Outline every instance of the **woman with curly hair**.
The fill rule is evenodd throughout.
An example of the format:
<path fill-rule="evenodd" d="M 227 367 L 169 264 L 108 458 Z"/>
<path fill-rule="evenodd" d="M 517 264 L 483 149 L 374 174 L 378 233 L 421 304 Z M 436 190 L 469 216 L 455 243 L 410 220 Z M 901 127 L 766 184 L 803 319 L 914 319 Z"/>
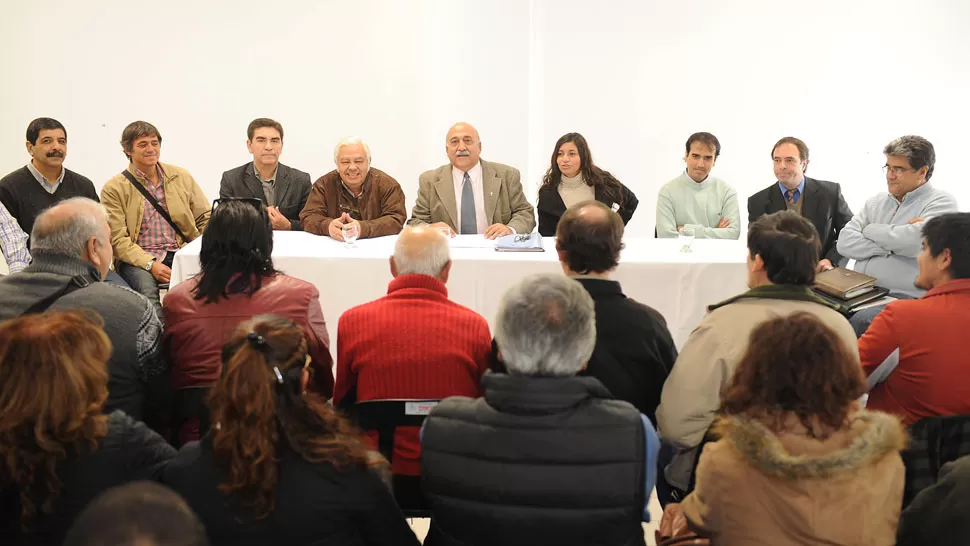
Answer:
<path fill-rule="evenodd" d="M 306 339 L 297 323 L 279 317 L 263 314 L 241 323 L 222 349 L 223 374 L 208 397 L 213 427 L 200 442 L 187 444 L 166 470 L 164 481 L 183 496 L 201 518 L 213 545 L 369 545 L 419 544 L 409 528 L 383 478 L 387 462 L 367 450 L 361 435 L 318 394 L 306 392 L 312 369 Z"/>
<path fill-rule="evenodd" d="M 73 520 L 86 504 L 106 489 L 132 481 L 154 478 L 176 451 L 160 436 L 120 411 L 105 416 L 102 409 L 108 393 L 108 374 L 106 364 L 112 350 L 111 343 L 95 318 L 78 311 L 25 316 L 0 323 L 0 525 L 0 542 L 6 545 L 60 545 Z"/>
<path fill-rule="evenodd" d="M 801 313 L 764 322 L 752 332 L 746 353 L 722 396 L 721 416 L 713 431 L 720 439 L 704 447 L 696 473 L 696 488 L 679 504 L 667 505 L 660 530 L 679 527 L 674 522 L 681 518 L 692 531 L 711 540 L 712 545 L 763 544 L 894 545 L 906 474 L 899 452 L 907 439 L 898 418 L 888 414 L 862 410 L 858 401 L 867 386 L 860 367 L 840 338 L 810 314 Z"/>
<path fill-rule="evenodd" d="M 565 134 L 557 141 L 551 157 L 551 166 L 544 176 L 538 195 L 537 209 L 539 233 L 543 236 L 554 236 L 558 222 L 565 210 L 575 204 L 594 199 L 603 203 L 618 213 L 626 225 L 630 221 L 638 205 L 638 201 L 634 193 L 611 174 L 595 165 L 587 142 L 581 134 L 573 132 Z"/>

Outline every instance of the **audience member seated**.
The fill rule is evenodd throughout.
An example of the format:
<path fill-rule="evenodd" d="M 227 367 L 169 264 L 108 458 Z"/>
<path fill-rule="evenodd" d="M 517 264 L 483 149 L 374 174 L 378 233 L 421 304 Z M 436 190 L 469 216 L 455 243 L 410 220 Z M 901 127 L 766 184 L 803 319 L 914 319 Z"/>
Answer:
<path fill-rule="evenodd" d="M 279 122 L 266 118 L 257 118 L 250 123 L 247 129 L 247 149 L 253 156 L 253 161 L 223 173 L 220 185 L 220 198 L 253 198 L 261 200 L 266 207 L 274 230 L 302 230 L 299 215 L 306 203 L 311 189 L 310 174 L 280 163 L 279 158 L 283 150 L 283 127 Z"/>
<path fill-rule="evenodd" d="M 804 141 L 794 137 L 783 137 L 773 146 L 771 155 L 776 183 L 749 197 L 747 206 L 749 224 L 764 215 L 786 210 L 791 210 L 801 215 L 811 222 L 817 231 L 821 246 L 818 270 L 823 271 L 842 265 L 845 260 L 836 246 L 842 230 L 852 217 L 852 213 L 841 192 L 841 187 L 838 183 L 806 177 L 809 160 L 809 150 Z"/>
<path fill-rule="evenodd" d="M 923 222 L 933 217 L 958 210 L 957 203 L 953 196 L 932 186 L 929 181 L 933 175 L 935 163 L 935 151 L 932 143 L 922 137 L 909 135 L 892 140 L 882 151 L 886 156 L 885 174 L 889 190 L 867 200 L 863 208 L 843 229 L 838 239 L 838 250 L 842 255 L 855 260 L 854 270 L 878 278 L 878 284 L 891 290 L 890 295 L 899 299 L 917 298 L 923 295 L 923 290 L 914 286 L 913 281 L 918 275 L 917 257 L 921 250 L 921 233 Z M 851 321 L 858 335 L 862 335 L 883 306 L 876 306 L 859 311 L 852 316 Z"/>
<path fill-rule="evenodd" d="M 151 304 L 146 298 L 130 289 L 102 282 L 108 272 L 112 259 L 110 233 L 104 208 L 94 200 L 78 197 L 66 200 L 43 212 L 35 221 L 32 235 L 33 263 L 21 272 L 0 279 L 0 320 L 6 320 L 27 314 L 42 313 L 48 309 L 81 309 L 97 313 L 103 319 L 103 328 L 113 346 L 108 363 L 109 383 L 105 411 L 121 410 L 134 419 L 156 423 L 157 418 L 168 415 L 167 407 L 170 379 L 159 349 L 162 332 L 162 325 Z"/>
<path fill-rule="evenodd" d="M 17 273 L 29 265 L 31 258 L 27 246 L 28 236 L 21 228 L 14 217 L 12 217 L 4 206 L 0 203 L 0 250 L 8 267 L 9 273 Z"/>
<path fill-rule="evenodd" d="M 311 389 L 327 398 L 333 393 L 332 359 L 329 349 L 329 338 L 317 290 L 312 284 L 276 271 L 272 262 L 273 232 L 266 208 L 257 199 L 223 199 L 216 201 L 210 224 L 214 229 L 203 238 L 200 254 L 201 272 L 193 278 L 176 286 L 166 295 L 163 307 L 165 322 L 164 345 L 171 361 L 173 385 L 176 390 L 215 385 L 222 372 L 222 347 L 240 322 L 258 314 L 271 313 L 291 320 L 300 325 L 309 343 L 308 349 L 313 361 L 314 380 Z M 194 421 L 181 435 L 182 442 L 199 438 Z"/>
<path fill-rule="evenodd" d="M 30 234 L 37 216 L 46 209 L 64 200 L 74 197 L 83 197 L 97 201 L 98 195 L 91 180 L 62 166 L 67 156 L 67 137 L 65 127 L 57 120 L 50 118 L 37 118 L 29 123 L 26 133 L 26 149 L 31 158 L 26 166 L 0 178 L 0 202 L 19 223 L 23 233 Z"/>
<path fill-rule="evenodd" d="M 927 417 L 970 414 L 970 384 L 966 380 L 967 366 L 970 361 L 961 342 L 962 337 L 970 331 L 970 213 L 951 213 L 935 217 L 924 224 L 922 250 L 917 259 L 919 273 L 915 286 L 928 291 L 920 299 L 893 301 L 877 316 L 859 341 L 860 360 L 869 380 L 870 390 L 867 407 L 899 415 L 907 426 Z"/>
<path fill-rule="evenodd" d="M 697 449 L 715 418 L 715 413 L 721 402 L 721 392 L 733 375 L 740 359 L 747 348 L 750 332 L 767 319 L 799 312 L 811 313 L 835 332 L 846 346 L 854 361 L 858 364 L 858 354 L 854 332 L 845 317 L 813 293 L 811 287 L 814 280 L 820 247 L 815 229 L 807 219 L 791 211 L 783 211 L 760 217 L 749 226 L 747 244 L 748 292 L 709 307 L 709 312 L 687 340 L 664 387 L 657 415 L 660 435 L 665 445 L 661 454 L 662 474 L 658 482 L 658 495 L 663 504 L 670 499 L 668 485 L 680 492 L 679 499 L 690 489 L 691 472 L 696 462 Z M 668 445 L 676 451 L 667 465 Z"/>
<path fill-rule="evenodd" d="M 0 452 L 5 460 L 0 473 L 0 536 L 4 545 L 59 546 L 78 513 L 103 490 L 132 481 L 156 478 L 160 470 L 176 452 L 163 438 L 122 412 L 102 413 L 102 407 L 107 399 L 109 378 L 106 363 L 112 350 L 112 343 L 93 317 L 80 310 L 23 316 L 0 323 Z"/>
<path fill-rule="evenodd" d="M 178 249 L 200 236 L 209 219 L 210 205 L 201 188 L 184 168 L 159 162 L 162 139 L 159 132 L 152 124 L 142 121 L 129 123 L 122 132 L 121 145 L 131 164 L 124 171 L 108 180 L 102 189 L 101 199 L 108 212 L 111 229 L 111 241 L 117 261 L 117 271 L 131 287 L 151 300 L 160 316 L 159 284 L 169 283 L 173 256 Z"/>
<path fill-rule="evenodd" d="M 423 428 L 422 484 L 432 504 L 432 519 L 425 545 L 533 545 L 644 544 L 641 521 L 650 521 L 646 505 L 654 485 L 658 440 L 650 421 L 627 402 L 614 400 L 602 383 L 594 377 L 575 377 L 592 356 L 596 340 L 594 301 L 577 281 L 558 275 L 536 275 L 525 278 L 504 295 L 497 318 L 496 341 L 510 374 L 487 374 L 484 378 L 484 398 L 451 397 L 441 402 L 430 414 Z"/>
<path fill-rule="evenodd" d="M 387 468 L 385 460 L 368 451 L 362 437 L 319 395 L 307 392 L 311 358 L 302 328 L 293 321 L 270 315 L 260 315 L 240 324 L 223 349 L 224 371 L 209 397 L 214 428 L 198 443 L 189 443 L 167 467 L 163 481 L 182 495 L 202 520 L 212 546 L 344 544 L 349 545 L 418 545 L 380 473 Z"/>
<path fill-rule="evenodd" d="M 533 206 L 527 200 L 522 190 L 519 171 L 512 167 L 480 159 L 482 144 L 477 130 L 468 123 L 457 123 L 450 128 L 446 137 L 446 151 L 451 163 L 420 174 L 418 195 L 408 225 L 415 226 L 430 224 L 435 228 L 448 229 L 453 234 L 481 234 L 490 239 L 514 233 L 531 233 L 536 225 Z"/>
<path fill-rule="evenodd" d="M 314 184 L 300 218 L 306 231 L 320 235 L 327 235 L 338 241 L 343 241 L 342 229 L 345 224 L 355 224 L 360 239 L 399 234 L 407 217 L 404 194 L 398 182 L 388 174 L 371 166 L 371 153 L 368 145 L 356 136 L 339 141 L 334 150 L 334 161 L 337 168 L 318 179 Z"/>
<path fill-rule="evenodd" d="M 896 546 L 953 545 L 964 543 L 970 535 L 970 520 L 967 516 L 970 511 L 970 456 L 965 456 L 943 466 L 939 480 L 936 484 L 924 490 L 901 512 L 896 539 Z"/>
<path fill-rule="evenodd" d="M 718 140 L 712 133 L 701 132 L 692 134 L 687 140 L 684 160 L 688 167 L 681 175 L 665 184 L 659 191 L 656 218 L 657 224 L 656 229 L 658 238 L 676 238 L 685 227 L 693 229 L 696 238 L 732 239 L 738 240 L 740 232 L 740 216 L 736 191 L 727 182 L 709 175 L 722 149 Z"/>
<path fill-rule="evenodd" d="M 204 527 L 182 498 L 168 488 L 152 482 L 136 482 L 113 488 L 100 495 L 84 509 L 75 521 L 65 539 L 64 546 L 209 546 Z"/>
<path fill-rule="evenodd" d="M 601 169 L 594 164 L 588 143 L 580 133 L 567 133 L 558 139 L 552 154 L 551 165 L 545 174 L 538 195 L 536 210 L 538 218 L 538 230 L 541 235 L 550 237 L 555 235 L 558 222 L 565 211 L 577 203 L 593 200 L 599 201 L 619 214 L 624 225 L 630 221 L 638 205 L 638 201 L 634 193 L 607 171 Z"/>
<path fill-rule="evenodd" d="M 387 399 L 440 399 L 457 395 L 475 397 L 481 395 L 481 379 L 491 358 L 491 337 L 487 320 L 475 312 L 449 300 L 446 286 L 451 268 L 448 239 L 435 229 L 425 226 L 404 229 L 398 238 L 390 262 L 392 279 L 386 296 L 343 312 L 338 326 L 336 383 L 333 402 L 338 408 L 350 410 L 356 402 Z M 419 483 L 421 451 L 417 427 L 397 430 L 393 461 L 395 492 L 402 506 L 423 505 Z"/>
<path fill-rule="evenodd" d="M 664 520 L 682 512 L 691 531 L 710 538 L 713 545 L 770 544 L 885 545 L 893 543 L 902 500 L 905 472 L 899 452 L 905 445 L 905 433 L 895 416 L 862 410 L 858 401 L 866 387 L 853 350 L 849 350 L 842 338 L 811 314 L 805 312 L 766 321 L 751 332 L 746 351 L 725 390 L 715 433 L 721 438 L 705 446 L 697 469 L 696 488 L 681 504 L 667 505 Z"/>
<path fill-rule="evenodd" d="M 663 316 L 654 309 L 628 298 L 623 293 L 619 283 L 610 279 L 611 272 L 618 266 L 624 229 L 622 218 L 603 204 L 596 201 L 588 201 L 570 207 L 560 219 L 556 235 L 556 247 L 564 273 L 579 282 L 591 296 L 595 305 L 596 329 L 596 345 L 586 368 L 577 375 L 596 377 L 615 398 L 629 402 L 656 424 L 655 415 L 664 383 L 677 357 L 677 351 Z"/>

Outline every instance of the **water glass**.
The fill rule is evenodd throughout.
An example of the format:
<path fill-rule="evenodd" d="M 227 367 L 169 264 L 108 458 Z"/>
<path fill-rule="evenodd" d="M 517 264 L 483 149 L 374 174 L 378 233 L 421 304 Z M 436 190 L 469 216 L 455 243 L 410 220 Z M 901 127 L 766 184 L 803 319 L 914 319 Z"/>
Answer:
<path fill-rule="evenodd" d="M 681 247 L 680 252 L 688 253 L 692 252 L 691 246 L 695 238 L 694 228 L 689 226 L 684 226 L 680 231 L 678 237 Z"/>
<path fill-rule="evenodd" d="M 356 222 L 353 222 L 342 225 L 341 230 L 342 235 L 346 247 L 354 247 L 359 234 L 359 226 Z"/>

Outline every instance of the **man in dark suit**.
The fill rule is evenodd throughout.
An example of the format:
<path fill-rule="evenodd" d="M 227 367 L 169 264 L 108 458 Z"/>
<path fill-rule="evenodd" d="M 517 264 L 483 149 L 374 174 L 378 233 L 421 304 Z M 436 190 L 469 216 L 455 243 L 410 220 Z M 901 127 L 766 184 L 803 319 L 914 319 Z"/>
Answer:
<path fill-rule="evenodd" d="M 308 173 L 281 164 L 279 160 L 283 147 L 283 128 L 279 122 L 266 118 L 258 118 L 251 122 L 247 130 L 247 148 L 253 155 L 253 161 L 223 173 L 220 186 L 220 198 L 259 198 L 267 207 L 274 230 L 302 230 L 299 215 L 306 203 L 311 190 L 310 177 Z"/>
<path fill-rule="evenodd" d="M 656 426 L 655 414 L 665 381 L 677 357 L 677 351 L 663 316 L 654 309 L 628 298 L 623 293 L 619 283 L 610 279 L 610 273 L 618 266 L 624 228 L 622 217 L 599 201 L 588 201 L 567 209 L 559 221 L 556 236 L 556 248 L 564 273 L 581 283 L 594 301 L 596 322 L 596 343 L 588 365 L 579 375 L 593 376 L 605 385 L 616 399 L 629 401 Z"/>
<path fill-rule="evenodd" d="M 793 137 L 784 137 L 777 142 L 771 152 L 777 182 L 748 198 L 749 223 L 764 215 L 788 209 L 793 210 L 809 220 L 816 228 L 821 244 L 819 272 L 844 264 L 844 258 L 837 252 L 836 245 L 840 231 L 851 219 L 853 214 L 843 197 L 839 183 L 813 179 L 805 176 L 809 160 L 809 151 L 805 142 Z"/>

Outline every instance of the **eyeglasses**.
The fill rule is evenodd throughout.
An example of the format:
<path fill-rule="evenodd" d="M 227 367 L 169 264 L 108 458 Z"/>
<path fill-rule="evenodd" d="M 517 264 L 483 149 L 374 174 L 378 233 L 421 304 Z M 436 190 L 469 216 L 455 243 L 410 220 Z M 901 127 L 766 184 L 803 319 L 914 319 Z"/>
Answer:
<path fill-rule="evenodd" d="M 519 234 L 521 235 L 516 235 L 513 240 L 515 243 L 524 242 L 531 240 L 532 236 L 532 234 Z"/>
<path fill-rule="evenodd" d="M 887 164 L 883 166 L 882 170 L 887 174 L 891 171 L 896 177 L 908 171 L 916 171 L 916 169 L 911 168 L 907 168 L 899 166 L 891 166 Z"/>
<path fill-rule="evenodd" d="M 212 209 L 213 211 L 220 205 L 232 202 L 244 202 L 250 204 L 259 211 L 262 211 L 264 207 L 262 200 L 256 198 L 234 197 L 230 197 L 226 198 L 221 198 L 215 199 L 212 203 Z"/>

